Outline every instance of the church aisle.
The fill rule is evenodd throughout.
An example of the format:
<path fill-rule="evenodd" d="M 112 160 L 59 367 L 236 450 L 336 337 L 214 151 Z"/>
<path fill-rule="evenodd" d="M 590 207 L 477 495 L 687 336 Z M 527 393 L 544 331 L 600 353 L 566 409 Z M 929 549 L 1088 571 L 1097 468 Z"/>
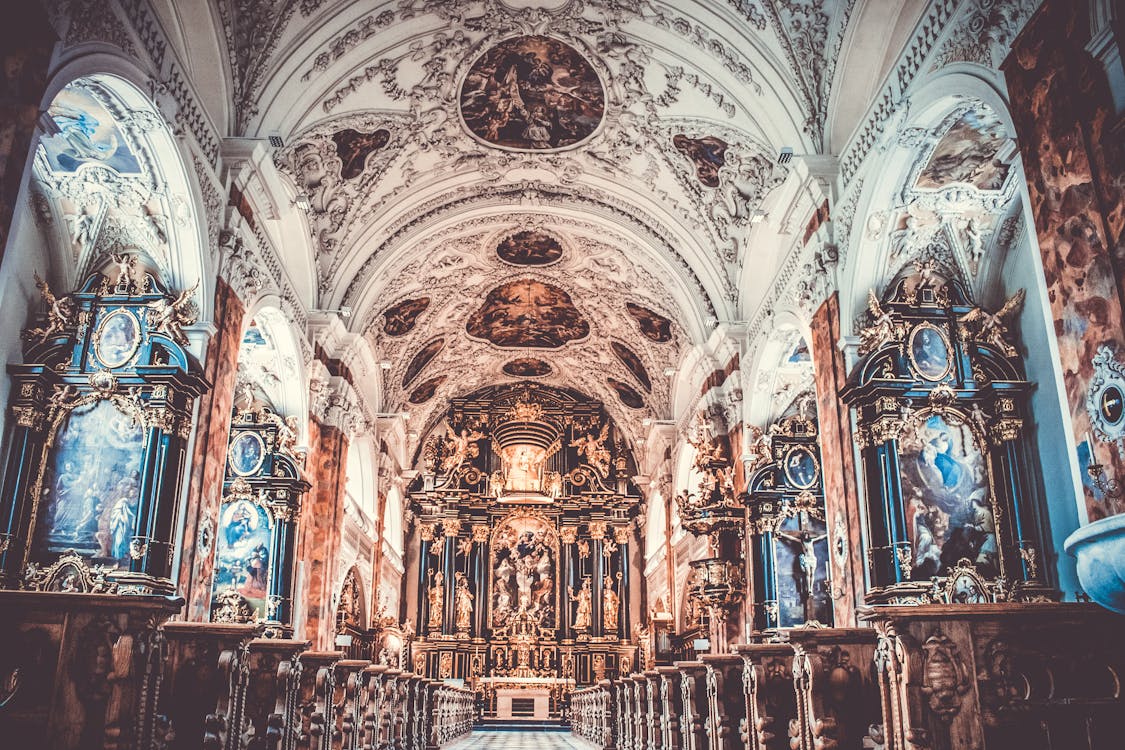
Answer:
<path fill-rule="evenodd" d="M 550 731 L 499 731 L 475 730 L 470 736 L 450 746 L 447 750 L 521 750 L 532 747 L 536 750 L 590 750 L 594 746 L 566 732 Z"/>

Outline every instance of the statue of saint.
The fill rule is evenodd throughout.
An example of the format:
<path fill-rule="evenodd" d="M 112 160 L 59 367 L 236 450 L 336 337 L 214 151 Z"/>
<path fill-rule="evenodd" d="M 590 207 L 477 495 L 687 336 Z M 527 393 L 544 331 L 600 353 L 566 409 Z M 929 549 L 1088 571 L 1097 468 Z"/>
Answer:
<path fill-rule="evenodd" d="M 458 632 L 466 632 L 470 631 L 473 612 L 473 594 L 470 592 L 467 579 L 463 573 L 456 573 L 457 580 L 455 592 L 455 624 Z"/>
<path fill-rule="evenodd" d="M 609 466 L 611 455 L 605 445 L 608 435 L 609 425 L 607 421 L 602 427 L 599 435 L 595 436 L 593 432 L 575 439 L 570 443 L 570 447 L 575 447 L 585 463 L 594 469 L 604 478 L 608 477 Z"/>
<path fill-rule="evenodd" d="M 431 630 L 440 630 L 442 626 L 444 598 L 444 576 L 442 572 L 438 570 L 433 577 L 433 583 L 429 589 L 428 595 L 429 605 L 429 611 L 428 628 Z"/>
<path fill-rule="evenodd" d="M 610 635 L 616 632 L 618 625 L 620 599 L 614 588 L 612 578 L 607 574 L 603 580 L 603 627 L 606 635 Z"/>
<path fill-rule="evenodd" d="M 579 592 L 576 596 L 572 587 L 568 587 L 569 595 L 571 601 L 577 602 L 574 624 L 576 630 L 587 631 L 591 625 L 591 612 L 592 605 L 590 583 L 589 578 L 585 579 Z"/>

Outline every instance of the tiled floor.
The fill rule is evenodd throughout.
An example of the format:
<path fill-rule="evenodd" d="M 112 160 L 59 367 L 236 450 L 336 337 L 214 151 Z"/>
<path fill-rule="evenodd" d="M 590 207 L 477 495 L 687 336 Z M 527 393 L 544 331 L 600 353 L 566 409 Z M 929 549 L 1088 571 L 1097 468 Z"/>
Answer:
<path fill-rule="evenodd" d="M 448 750 L 521 750 L 525 748 L 537 750 L 589 750 L 595 746 L 574 738 L 567 732 L 523 732 L 501 731 L 478 731 L 473 732 L 468 738 L 448 746 Z"/>

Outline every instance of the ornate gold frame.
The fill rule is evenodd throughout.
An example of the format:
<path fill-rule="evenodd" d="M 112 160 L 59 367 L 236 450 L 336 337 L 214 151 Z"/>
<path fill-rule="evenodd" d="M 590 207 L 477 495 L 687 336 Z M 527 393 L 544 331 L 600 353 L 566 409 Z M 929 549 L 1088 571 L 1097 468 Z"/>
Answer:
<path fill-rule="evenodd" d="M 264 440 L 259 433 L 253 430 L 239 430 L 233 439 L 229 443 L 227 454 L 227 464 L 236 475 L 240 477 L 246 477 L 254 475 L 260 470 L 265 460 L 267 453 L 267 447 Z M 260 450 L 259 457 L 252 469 L 246 471 L 242 471 L 234 465 L 231 459 L 231 450 L 236 443 L 248 435 L 258 442 Z"/>
<path fill-rule="evenodd" d="M 948 336 L 941 328 L 928 321 L 922 321 L 911 329 L 906 339 L 905 346 L 905 351 L 912 370 L 924 380 L 933 383 L 940 382 L 949 376 L 953 365 L 952 346 Z M 941 339 L 945 348 L 945 357 L 946 363 L 944 368 L 939 376 L 932 377 L 923 372 L 915 359 L 913 345 L 915 338 L 924 328 L 934 331 Z"/>
<path fill-rule="evenodd" d="M 512 511 L 498 520 L 489 537 L 487 581 L 487 621 L 489 629 L 493 628 L 494 601 L 493 592 L 497 536 L 504 528 L 510 526 L 512 521 L 520 519 L 531 519 L 541 522 L 549 532 L 548 545 L 553 555 L 554 577 L 554 610 L 553 614 L 554 624 L 549 630 L 557 630 L 561 623 L 560 600 L 560 572 L 561 563 L 559 553 L 560 544 L 556 522 L 541 512 L 527 509 L 521 509 Z"/>
<path fill-rule="evenodd" d="M 796 444 L 791 446 L 782 459 L 785 476 L 792 486 L 800 490 L 808 490 L 815 486 L 820 475 L 821 469 L 819 462 L 815 454 L 808 446 L 801 444 Z M 808 455 L 812 460 L 815 471 L 815 475 L 810 483 L 805 484 L 801 484 L 796 481 L 790 472 L 789 461 L 790 457 L 799 452 Z"/>
<path fill-rule="evenodd" d="M 125 366 L 136 354 L 142 342 L 142 327 L 140 321 L 124 307 L 119 307 L 106 315 L 102 319 L 92 337 L 92 345 L 91 350 L 97 362 L 109 369 L 113 370 Z M 100 349 L 104 331 L 109 322 L 117 316 L 125 316 L 130 320 L 134 328 L 135 340 L 127 356 L 115 364 L 108 361 L 102 356 Z"/>

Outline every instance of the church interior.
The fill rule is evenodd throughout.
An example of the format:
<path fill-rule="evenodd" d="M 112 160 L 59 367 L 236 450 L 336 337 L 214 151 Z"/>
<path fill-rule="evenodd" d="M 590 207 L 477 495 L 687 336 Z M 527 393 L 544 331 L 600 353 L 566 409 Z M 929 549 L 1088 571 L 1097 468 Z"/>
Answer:
<path fill-rule="evenodd" d="M 0 27 L 0 557 L 0 745 L 58 750 L 421 750 L 529 747 L 616 750 L 1120 750 L 1125 743 L 1125 5 L 1119 0 L 30 0 L 10 6 Z"/>

